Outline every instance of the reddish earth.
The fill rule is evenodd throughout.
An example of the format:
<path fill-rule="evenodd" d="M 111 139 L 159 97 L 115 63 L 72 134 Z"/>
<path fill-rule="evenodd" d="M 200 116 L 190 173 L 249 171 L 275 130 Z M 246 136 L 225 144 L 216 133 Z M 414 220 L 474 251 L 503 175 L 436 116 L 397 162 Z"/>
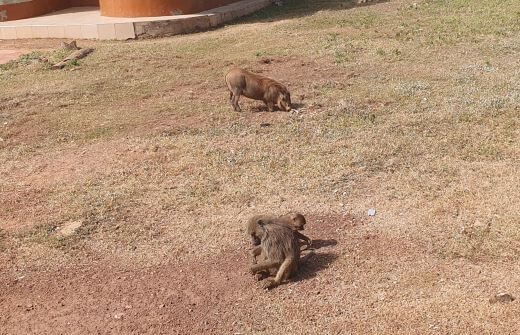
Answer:
<path fill-rule="evenodd" d="M 4 64 L 12 60 L 14 60 L 18 58 L 20 56 L 28 52 L 27 50 L 0 50 L 0 64 Z"/>
<path fill-rule="evenodd" d="M 346 1 L 286 1 L 297 11 L 311 7 L 302 18 L 230 26 L 207 33 L 125 43 L 82 41 L 78 44 L 96 48 L 92 55 L 64 71 L 50 71 L 42 64 L 17 64 L 0 75 L 0 334 L 519 334 L 520 238 L 518 227 L 520 188 L 518 169 L 518 71 L 516 14 L 520 9 L 514 2 L 451 2 L 379 1 L 377 6 L 339 9 Z M 310 221 L 305 233 L 315 241 L 316 253 L 290 282 L 267 292 L 247 273 L 249 244 L 242 225 L 251 214 L 279 212 L 301 210 Z M 279 80 L 290 88 L 300 113 L 266 113 L 262 102 L 241 99 L 242 114 L 232 112 L 222 76 L 232 66 L 241 66 Z M 58 40 L 0 41 L 3 50 L 56 49 Z M 499 292 L 513 295 L 514 301 L 492 301 Z M 487 16 L 502 24 L 482 26 Z M 376 217 L 366 216 L 369 208 L 377 209 Z"/>
<path fill-rule="evenodd" d="M 88 265 L 68 265 L 56 270 L 24 270 L 24 274 L 0 274 L 0 322 L 3 326 L 0 334 L 105 334 L 109 333 L 130 334 L 213 334 L 249 333 L 268 329 L 269 324 L 263 319 L 268 311 L 259 312 L 274 296 L 283 300 L 294 300 L 294 306 L 308 303 L 308 294 L 319 295 L 320 272 L 336 260 L 340 252 L 346 250 L 346 243 L 329 238 L 338 227 L 353 228 L 355 224 L 351 217 L 335 218 L 312 217 L 314 222 L 321 222 L 319 230 L 314 227 L 307 234 L 313 236 L 316 254 L 303 265 L 298 275 L 291 282 L 265 293 L 247 272 L 247 243 L 244 239 L 236 250 L 225 250 L 208 259 L 177 264 L 167 264 L 158 266 L 125 268 L 112 265 L 104 261 L 93 261 Z"/>

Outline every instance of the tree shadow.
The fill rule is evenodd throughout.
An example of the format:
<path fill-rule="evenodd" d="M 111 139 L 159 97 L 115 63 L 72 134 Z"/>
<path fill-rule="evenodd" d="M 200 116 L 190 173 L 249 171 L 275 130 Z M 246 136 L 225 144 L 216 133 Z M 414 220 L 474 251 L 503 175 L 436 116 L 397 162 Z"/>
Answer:
<path fill-rule="evenodd" d="M 341 10 L 350 9 L 355 7 L 370 6 L 389 1 L 390 0 L 374 0 L 359 5 L 356 0 L 283 0 L 283 5 L 279 6 L 275 4 L 270 5 L 264 9 L 238 19 L 231 24 L 244 23 L 262 23 L 295 18 L 312 15 L 316 12 L 324 10 Z"/>

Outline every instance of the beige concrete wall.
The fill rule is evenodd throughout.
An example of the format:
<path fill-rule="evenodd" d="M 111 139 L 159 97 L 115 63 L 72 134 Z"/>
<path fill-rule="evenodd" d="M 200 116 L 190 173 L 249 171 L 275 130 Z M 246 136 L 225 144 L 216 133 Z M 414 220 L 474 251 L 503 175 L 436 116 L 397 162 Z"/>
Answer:
<path fill-rule="evenodd" d="M 5 0 L 0 3 L 0 21 L 9 21 L 33 17 L 45 14 L 54 11 L 63 9 L 74 6 L 99 6 L 99 0 L 26 0 L 22 1 L 18 0 L 15 2 L 11 0 L 8 2 Z"/>

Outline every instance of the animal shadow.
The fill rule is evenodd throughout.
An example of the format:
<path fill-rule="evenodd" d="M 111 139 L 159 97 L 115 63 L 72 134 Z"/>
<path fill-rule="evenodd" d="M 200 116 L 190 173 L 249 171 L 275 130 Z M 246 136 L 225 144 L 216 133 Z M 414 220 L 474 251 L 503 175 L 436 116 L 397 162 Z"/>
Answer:
<path fill-rule="evenodd" d="M 337 240 L 333 239 L 328 240 L 316 239 L 317 240 L 312 240 L 312 244 L 309 250 L 314 250 L 319 249 L 325 247 L 334 246 L 338 244 Z"/>
<path fill-rule="evenodd" d="M 291 105 L 292 109 L 294 109 L 298 110 L 306 106 L 304 105 L 306 104 L 300 103 L 296 103 L 292 102 Z"/>
<path fill-rule="evenodd" d="M 268 110 L 267 106 L 263 105 L 259 105 L 251 107 L 251 111 L 252 113 L 256 113 L 267 112 Z"/>
<path fill-rule="evenodd" d="M 259 113 L 263 112 L 268 113 L 268 109 L 267 106 L 263 105 L 258 105 L 251 107 L 251 112 L 254 113 Z M 305 106 L 305 104 L 299 103 L 291 103 L 292 110 L 293 109 L 294 109 L 298 110 Z M 282 110 L 281 110 L 276 106 L 273 112 L 289 113 Z"/>
<path fill-rule="evenodd" d="M 330 266 L 339 256 L 334 253 L 327 252 L 325 253 L 316 253 L 304 262 L 300 263 L 299 269 L 296 275 L 291 279 L 296 282 L 308 279 L 315 277 L 318 272 Z"/>

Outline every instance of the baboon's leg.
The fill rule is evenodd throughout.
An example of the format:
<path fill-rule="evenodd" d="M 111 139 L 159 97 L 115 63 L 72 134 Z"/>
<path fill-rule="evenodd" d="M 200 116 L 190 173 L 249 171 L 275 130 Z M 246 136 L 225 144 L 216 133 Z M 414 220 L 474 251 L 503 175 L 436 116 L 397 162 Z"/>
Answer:
<path fill-rule="evenodd" d="M 281 264 L 278 262 L 263 262 L 265 263 L 261 263 L 251 266 L 250 271 L 254 274 L 261 271 L 270 270 L 268 269 L 275 267 L 277 267 Z"/>
<path fill-rule="evenodd" d="M 251 252 L 252 260 L 252 264 L 257 264 L 257 262 L 256 257 L 260 255 L 262 250 L 262 247 L 260 246 L 256 246 Z"/>
<path fill-rule="evenodd" d="M 287 279 L 290 277 L 291 273 L 290 273 L 294 265 L 295 259 L 291 257 L 287 257 L 282 263 L 274 279 L 267 279 L 264 285 L 264 287 L 268 288 L 272 288 L 278 286 L 282 281 L 283 280 Z"/>

